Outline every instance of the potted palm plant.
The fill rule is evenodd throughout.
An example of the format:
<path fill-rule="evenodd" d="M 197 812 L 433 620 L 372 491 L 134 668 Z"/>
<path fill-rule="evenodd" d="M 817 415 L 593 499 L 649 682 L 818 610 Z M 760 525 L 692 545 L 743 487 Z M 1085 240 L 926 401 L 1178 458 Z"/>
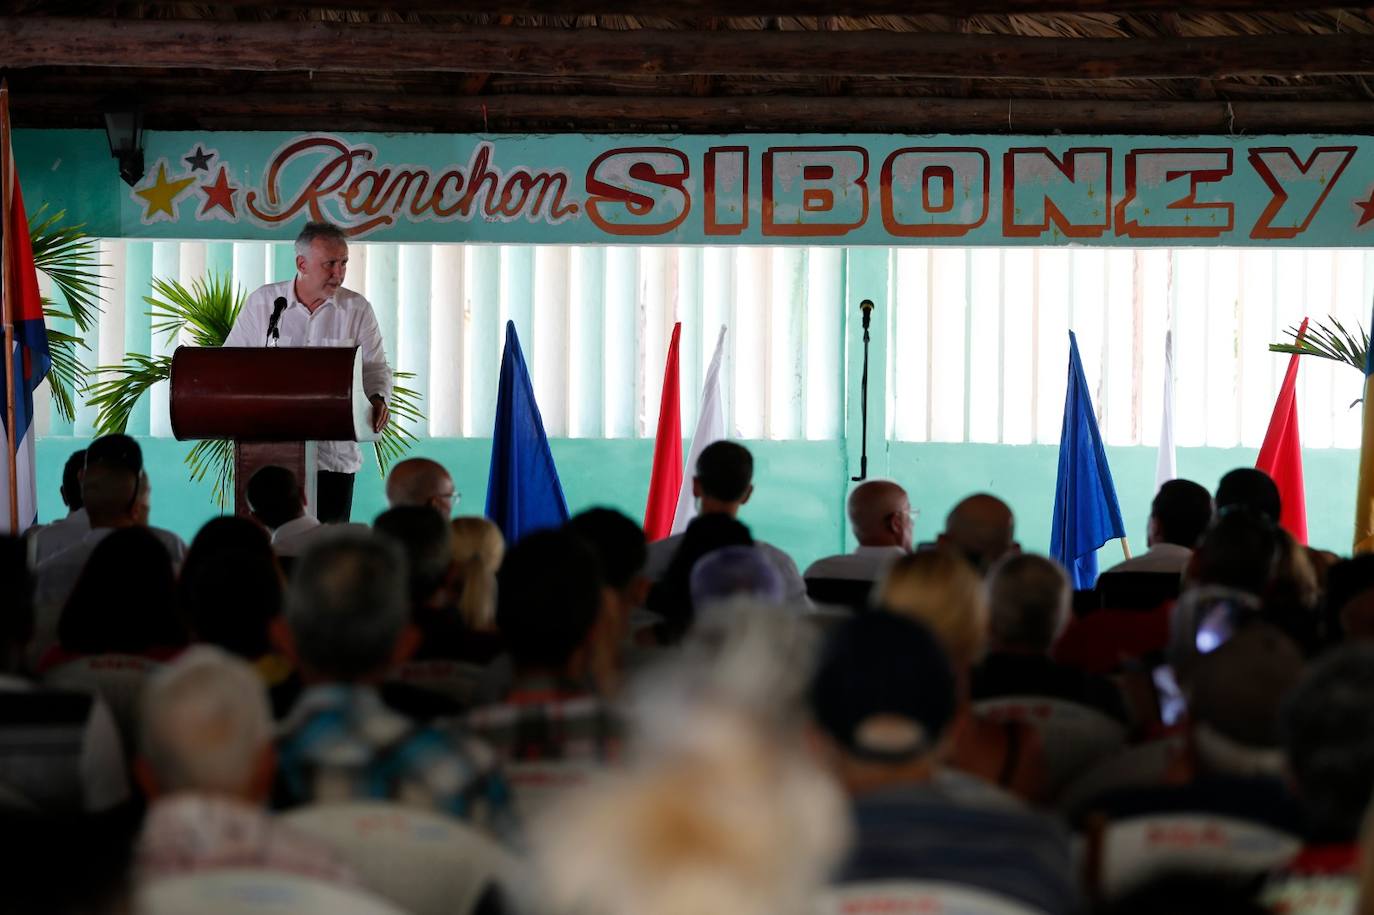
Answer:
<path fill-rule="evenodd" d="M 168 340 L 180 339 L 198 347 L 222 347 L 245 300 L 245 291 L 234 287 L 228 276 L 212 273 L 186 286 L 176 280 L 153 278 L 151 295 L 143 298 L 151 308 L 153 334 L 165 333 Z M 97 423 L 100 434 L 124 431 L 135 404 L 153 385 L 170 377 L 171 357 L 128 353 L 119 365 L 99 367 L 102 379 L 90 385 L 88 403 L 99 409 Z M 384 476 L 390 463 L 410 448 L 417 439 L 408 425 L 425 417 L 419 408 L 420 395 L 412 389 L 396 384 L 389 405 L 392 418 L 374 445 L 379 469 Z M 193 481 L 212 479 L 212 496 L 220 509 L 226 508 L 233 490 L 233 444 L 227 440 L 202 440 L 186 456 Z M 394 372 L 398 380 L 412 378 L 414 373 Z"/>
<path fill-rule="evenodd" d="M 47 338 L 52 364 L 47 379 L 52 403 L 59 416 L 68 421 L 74 420 L 76 402 L 84 387 L 86 375 L 77 351 L 88 348 L 83 339 L 96 325 L 100 311 L 101 285 L 96 241 L 84 232 L 84 225 L 64 225 L 65 211 L 59 211 L 45 217 L 46 203 L 30 223 L 30 240 L 36 269 L 50 280 L 64 302 L 65 308 L 45 295 L 43 302 Z M 56 329 L 55 324 L 72 322 L 76 333 Z"/>

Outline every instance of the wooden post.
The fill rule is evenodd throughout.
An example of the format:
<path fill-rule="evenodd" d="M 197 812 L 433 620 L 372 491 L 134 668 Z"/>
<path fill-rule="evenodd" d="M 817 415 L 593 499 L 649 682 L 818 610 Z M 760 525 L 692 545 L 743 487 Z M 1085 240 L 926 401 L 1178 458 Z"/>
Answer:
<path fill-rule="evenodd" d="M 1129 545 L 1128 538 L 1122 537 L 1120 540 L 1124 556 L 1126 560 L 1130 560 L 1133 557 Z"/>
<path fill-rule="evenodd" d="M 0 308 L 3 314 L 4 348 L 3 363 L 6 381 L 6 437 L 8 473 L 9 521 L 9 533 L 15 537 L 20 533 L 19 523 L 17 459 L 19 442 L 16 433 L 16 382 L 14 370 L 14 294 L 10 259 L 11 246 L 10 242 L 12 193 L 13 188 L 12 173 L 13 168 L 7 82 L 0 80 L 0 185 L 4 186 L 0 194 Z"/>

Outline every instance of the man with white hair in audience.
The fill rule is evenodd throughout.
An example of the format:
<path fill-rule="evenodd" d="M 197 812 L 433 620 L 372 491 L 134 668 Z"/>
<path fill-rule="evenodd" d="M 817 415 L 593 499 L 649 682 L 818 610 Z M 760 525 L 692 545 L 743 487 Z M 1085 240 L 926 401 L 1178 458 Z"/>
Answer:
<path fill-rule="evenodd" d="M 420 506 L 433 508 L 447 521 L 458 501 L 458 496 L 454 482 L 448 471 L 439 463 L 430 459 L 417 457 L 401 461 L 392 468 L 386 480 L 385 491 L 389 507 Z"/>
<path fill-rule="evenodd" d="M 273 624 L 273 637 L 282 652 L 294 662 L 306 689 L 278 731 L 279 797 L 292 804 L 349 799 L 386 799 L 436 810 L 491 827 L 500 837 L 515 838 L 516 830 L 509 794 L 491 748 L 462 732 L 423 727 L 384 704 L 377 685 L 414 651 L 420 636 L 410 620 L 405 556 L 387 535 L 345 531 L 314 545 L 298 562 L 287 594 L 284 612 Z"/>
<path fill-rule="evenodd" d="M 1032 554 L 1014 554 L 994 566 L 988 578 L 989 614 L 989 652 L 972 672 L 971 695 L 975 701 L 1011 696 L 1038 696 L 1062 700 L 1095 709 L 1127 726 L 1131 723 L 1121 692 L 1109 678 L 1093 675 L 1050 659 L 1049 650 L 1067 622 L 1071 611 L 1072 588 L 1066 573 L 1054 560 Z"/>
<path fill-rule="evenodd" d="M 143 697 L 141 744 L 134 770 L 151 803 L 136 855 L 140 880 L 149 880 L 220 868 L 264 868 L 348 884 L 357 883 L 352 873 L 324 847 L 276 822 L 265 809 L 273 781 L 275 759 L 271 717 L 263 685 L 251 666 L 217 649 L 201 645 L 154 675 Z"/>

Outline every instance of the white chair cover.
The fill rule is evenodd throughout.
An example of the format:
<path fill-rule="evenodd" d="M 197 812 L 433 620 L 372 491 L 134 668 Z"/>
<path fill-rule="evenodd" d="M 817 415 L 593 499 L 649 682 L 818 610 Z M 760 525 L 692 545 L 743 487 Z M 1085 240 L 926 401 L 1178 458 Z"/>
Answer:
<path fill-rule="evenodd" d="M 583 785 L 598 774 L 605 771 L 605 766 L 586 760 L 571 761 L 536 761 L 526 762 L 516 761 L 505 764 L 504 771 L 522 821 L 528 823 L 539 816 L 556 799 L 569 789 Z"/>
<path fill-rule="evenodd" d="M 1096 709 L 1077 703 L 1045 697 L 1027 695 L 1002 697 L 976 702 L 973 707 L 975 714 L 988 719 L 1000 721 L 1014 720 L 1026 722 L 1037 730 L 1044 745 L 1048 795 L 1055 798 L 1071 781 L 1094 765 L 1118 752 L 1125 746 L 1128 734 L 1124 725 Z"/>
<path fill-rule="evenodd" d="M 138 723 L 140 699 L 145 680 L 162 666 L 159 662 L 145 657 L 119 654 L 107 654 L 84 657 L 59 666 L 47 672 L 43 678 L 44 684 L 51 687 L 90 693 L 102 697 L 110 708 L 126 747 L 136 747 L 138 743 Z"/>
<path fill-rule="evenodd" d="M 1096 861 L 1096 888 L 1102 899 L 1113 899 L 1160 874 L 1180 871 L 1248 877 L 1270 871 L 1290 861 L 1302 846 L 1298 838 L 1263 824 L 1206 813 L 1180 813 L 1133 817 L 1109 823 L 1101 831 L 1095 853 L 1089 852 L 1089 861 Z"/>
<path fill-rule="evenodd" d="M 828 889 L 819 898 L 814 915 L 1046 915 L 1039 910 L 1023 902 L 981 889 L 960 884 L 925 880 L 919 881 L 880 881 L 846 884 Z"/>
<path fill-rule="evenodd" d="M 518 886 L 518 865 L 504 849 L 470 826 L 449 817 L 385 802 L 349 802 L 309 806 L 292 811 L 281 818 L 285 823 L 328 846 L 357 873 L 364 886 L 415 915 L 464 915 L 472 911 L 484 890 L 494 882 L 509 887 Z"/>
<path fill-rule="evenodd" d="M 226 869 L 152 881 L 139 888 L 135 905 L 137 915 L 289 915 L 405 915 L 404 911 L 361 890 L 352 890 L 325 882 L 275 871 L 250 869 Z"/>

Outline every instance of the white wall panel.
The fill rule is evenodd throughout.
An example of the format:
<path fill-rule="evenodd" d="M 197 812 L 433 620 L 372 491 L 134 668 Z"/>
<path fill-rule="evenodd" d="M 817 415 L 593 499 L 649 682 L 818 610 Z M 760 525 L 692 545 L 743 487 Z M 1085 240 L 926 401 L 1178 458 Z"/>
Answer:
<path fill-rule="evenodd" d="M 681 387 L 684 434 L 694 428 L 701 383 L 721 323 L 729 326 L 723 374 L 728 429 L 744 438 L 835 439 L 844 432 L 844 345 L 845 309 L 846 252 L 837 248 L 553 248 L 455 245 L 409 246 L 361 243 L 351 246 L 348 283 L 373 299 L 394 366 L 418 373 L 431 435 L 489 435 L 506 317 L 516 320 L 547 429 L 554 436 L 644 437 L 656 429 L 665 355 L 674 321 L 682 320 Z M 1181 446 L 1259 447 L 1287 361 L 1266 347 L 1305 315 L 1365 326 L 1374 289 L 1374 255 L 1351 251 L 1011 249 L 904 248 L 888 252 L 894 294 L 888 314 L 878 316 L 890 333 L 887 375 L 889 435 L 903 441 L 1058 442 L 1062 422 L 1068 329 L 1076 330 L 1090 388 L 1108 443 L 1154 445 L 1158 441 L 1165 332 L 1175 331 L 1176 437 Z M 1352 369 L 1312 359 L 1303 363 L 1299 383 L 1300 422 L 1305 446 L 1352 448 L 1358 446 L 1360 378 Z M 160 242 L 150 247 L 154 275 L 190 283 L 212 268 L 232 269 L 234 283 L 246 291 L 280 276 L 290 246 L 253 243 Z M 128 242 L 100 241 L 106 302 L 86 360 L 91 366 L 117 364 L 128 350 L 148 351 L 150 340 L 126 341 L 126 311 L 148 291 L 128 289 Z M 149 425 L 153 435 L 169 435 L 165 390 L 153 392 Z M 83 406 L 72 428 L 75 435 L 91 435 L 95 412 Z M 151 351 L 171 351 L 158 336 Z"/>

